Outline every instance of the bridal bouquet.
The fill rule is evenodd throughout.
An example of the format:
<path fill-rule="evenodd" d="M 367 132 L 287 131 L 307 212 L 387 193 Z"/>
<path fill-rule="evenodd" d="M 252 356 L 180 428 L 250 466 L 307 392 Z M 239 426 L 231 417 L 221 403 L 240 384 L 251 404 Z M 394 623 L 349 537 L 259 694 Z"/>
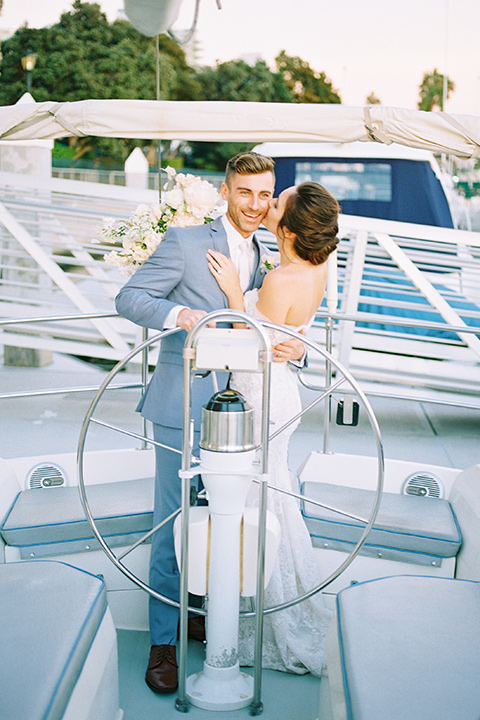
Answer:
<path fill-rule="evenodd" d="M 115 266 L 121 275 L 132 275 L 136 269 L 146 261 L 159 245 L 166 231 L 170 226 L 185 227 L 212 222 L 211 214 L 220 203 L 220 196 L 216 188 L 210 183 L 190 174 L 177 173 L 173 168 L 166 168 L 168 179 L 163 189 L 160 203 L 153 206 L 139 205 L 131 217 L 127 220 L 106 219 L 94 242 L 114 244 L 122 246 L 104 255 L 104 261 Z"/>

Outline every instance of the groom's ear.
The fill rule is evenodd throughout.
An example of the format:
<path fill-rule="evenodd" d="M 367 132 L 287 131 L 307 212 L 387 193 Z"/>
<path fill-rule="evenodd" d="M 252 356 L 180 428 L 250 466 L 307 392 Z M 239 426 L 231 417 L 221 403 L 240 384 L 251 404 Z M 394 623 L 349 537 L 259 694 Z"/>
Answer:
<path fill-rule="evenodd" d="M 221 196 L 224 201 L 227 201 L 228 199 L 229 190 L 227 185 L 224 181 L 221 186 L 220 193 Z"/>

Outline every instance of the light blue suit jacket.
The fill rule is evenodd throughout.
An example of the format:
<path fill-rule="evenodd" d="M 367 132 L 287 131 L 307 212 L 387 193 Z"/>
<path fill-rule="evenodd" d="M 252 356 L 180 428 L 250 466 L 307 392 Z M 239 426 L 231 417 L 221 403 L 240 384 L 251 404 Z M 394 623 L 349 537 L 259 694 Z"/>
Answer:
<path fill-rule="evenodd" d="M 209 270 L 206 254 L 210 248 L 230 256 L 226 233 L 221 218 L 217 218 L 213 223 L 183 229 L 170 227 L 157 249 L 134 274 L 120 291 L 116 299 L 116 312 L 141 326 L 162 331 L 167 314 L 175 305 L 185 305 L 193 309 L 201 309 L 207 312 L 228 307 L 227 299 Z M 146 391 L 137 409 L 148 419 L 156 423 L 170 427 L 181 428 L 183 420 L 183 361 L 182 354 L 186 333 L 182 331 L 162 339 L 157 367 Z M 198 430 L 201 408 L 214 392 L 211 377 L 194 379 L 192 390 L 192 415 Z M 260 257 L 270 251 L 253 237 L 256 258 L 250 288 L 260 287 L 263 277 L 260 271 Z"/>

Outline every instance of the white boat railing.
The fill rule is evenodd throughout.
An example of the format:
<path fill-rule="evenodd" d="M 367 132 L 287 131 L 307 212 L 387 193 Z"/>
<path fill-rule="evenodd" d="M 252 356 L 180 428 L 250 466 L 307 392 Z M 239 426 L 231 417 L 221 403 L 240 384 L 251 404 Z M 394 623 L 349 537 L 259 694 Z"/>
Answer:
<path fill-rule="evenodd" d="M 478 283 L 480 268 L 480 233 L 476 233 L 350 216 L 341 216 L 338 255 L 338 304 L 333 333 L 333 347 L 343 365 L 361 379 L 477 394 L 480 380 L 480 294 Z M 325 337 L 324 322 L 327 312 L 322 305 L 312 330 L 313 337 L 318 340 Z"/>
<path fill-rule="evenodd" d="M 340 242 L 338 250 L 338 309 L 333 314 L 332 353 L 361 381 L 470 394 L 478 393 L 480 378 L 480 233 L 342 215 L 340 219 Z M 102 257 L 113 247 L 93 242 L 105 217 L 127 218 L 140 202 L 155 203 L 157 196 L 155 192 L 101 184 L 49 179 L 39 187 L 39 178 L 0 173 L 2 196 L 0 215 L 0 344 L 119 361 L 142 339 L 142 330 L 115 315 L 113 299 L 125 280 Z M 323 305 L 310 332 L 313 340 L 325 345 L 325 311 Z M 314 361 L 308 371 L 314 375 L 324 372 Z M 261 230 L 260 237 L 273 247 L 272 236 Z M 49 316 L 65 319 L 50 323 Z M 70 322 L 72 316 L 83 318 Z"/>

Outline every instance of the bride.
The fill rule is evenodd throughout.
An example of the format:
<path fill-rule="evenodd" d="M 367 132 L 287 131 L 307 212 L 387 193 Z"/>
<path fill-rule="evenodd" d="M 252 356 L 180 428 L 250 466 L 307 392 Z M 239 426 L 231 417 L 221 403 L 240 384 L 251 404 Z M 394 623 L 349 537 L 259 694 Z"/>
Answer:
<path fill-rule="evenodd" d="M 307 182 L 284 190 L 263 221 L 265 226 L 276 235 L 281 263 L 267 273 L 260 289 L 242 293 L 237 269 L 231 259 L 211 249 L 207 255 L 210 270 L 228 299 L 230 308 L 244 310 L 253 317 L 291 328 L 304 333 L 311 323 L 324 295 L 327 277 L 326 260 L 337 244 L 339 205 L 333 196 L 318 183 Z M 331 616 L 317 593 L 307 600 L 284 610 L 265 616 L 263 655 L 263 667 L 301 674 L 307 672 L 321 675 L 324 653 L 324 642 Z M 310 538 L 295 498 L 269 490 L 268 508 L 278 517 L 282 531 L 280 544 L 273 573 L 265 594 L 265 608 L 281 604 L 307 592 L 321 583 L 314 557 Z M 272 345 L 276 347 L 270 387 L 270 424 L 272 433 L 301 411 L 301 403 L 295 376 L 281 356 L 281 342 L 289 337 L 279 331 L 269 331 Z M 269 443 L 268 483 L 295 492 L 288 468 L 288 443 L 297 424 L 292 424 Z M 260 426 L 263 378 L 260 373 L 238 373 L 232 375 L 230 386 L 240 392 L 254 409 L 256 443 L 260 443 Z M 240 665 L 252 665 L 254 652 L 254 618 L 244 618 L 240 624 L 239 651 Z M 249 499 L 249 504 L 258 504 L 258 496 Z"/>

